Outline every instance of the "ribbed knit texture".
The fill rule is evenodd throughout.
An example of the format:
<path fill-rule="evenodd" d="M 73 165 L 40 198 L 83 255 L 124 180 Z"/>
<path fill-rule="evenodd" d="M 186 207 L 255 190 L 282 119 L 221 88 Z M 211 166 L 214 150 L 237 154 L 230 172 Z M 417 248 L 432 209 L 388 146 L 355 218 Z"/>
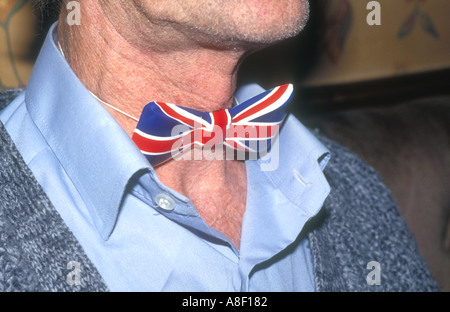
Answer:
<path fill-rule="evenodd" d="M 399 214 L 399 210 L 391 194 L 376 171 L 351 151 L 323 137 L 317 136 L 333 154 L 324 172 L 331 187 L 331 191 L 318 218 L 312 222 L 315 228 L 309 236 L 315 270 L 315 282 L 318 291 L 384 291 L 388 292 L 399 291 L 440 291 L 440 287 L 433 278 L 403 217 Z M 377 261 L 380 265 L 380 285 L 369 285 L 366 279 L 371 270 L 366 268 L 370 261 Z"/>
<path fill-rule="evenodd" d="M 76 239 L 60 217 L 18 152 L 2 124 L 0 122 L 0 291 L 43 291 L 47 292 L 62 291 L 106 291 L 107 289 L 101 277 L 86 255 Z M 71 262 L 78 262 L 80 271 L 80 285 L 75 285 L 72 281 L 77 280 L 72 275 L 78 267 L 67 266 Z M 12 91 L 9 96 L 15 95 Z"/>
<path fill-rule="evenodd" d="M 440 291 L 439 287 L 432 277 L 403 218 L 399 214 L 398 209 L 390 193 L 375 170 L 347 149 L 319 135 L 320 139 L 332 153 L 332 159 L 324 171 L 331 186 L 331 192 L 320 214 L 306 226 L 312 230 L 309 237 L 313 260 L 317 291 Z M 4 128 L 0 122 L 0 291 L 106 291 L 107 287 L 73 235 L 64 223 L 23 160 Z M 67 265 L 72 260 L 81 264 L 81 286 L 70 286 L 66 279 L 69 272 Z M 365 279 L 370 272 L 366 267 L 371 260 L 379 262 L 381 270 L 381 284 L 370 286 Z M 18 90 L 0 94 L 0 110 L 17 94 Z"/>

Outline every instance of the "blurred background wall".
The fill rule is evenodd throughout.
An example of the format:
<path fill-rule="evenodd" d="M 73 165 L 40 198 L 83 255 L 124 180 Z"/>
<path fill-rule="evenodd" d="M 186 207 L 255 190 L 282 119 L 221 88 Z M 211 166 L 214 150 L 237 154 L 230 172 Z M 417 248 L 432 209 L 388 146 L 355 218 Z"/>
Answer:
<path fill-rule="evenodd" d="M 0 89 L 15 88 L 26 85 L 35 59 L 38 48 L 40 32 L 39 24 L 28 1 L 24 0 L 0 0 Z"/>
<path fill-rule="evenodd" d="M 320 19 L 318 31 L 321 42 L 320 59 L 313 72 L 307 79 L 308 84 L 329 84 L 351 82 L 445 69 L 450 69 L 450 2 L 446 0 L 379 0 L 380 8 L 380 26 L 368 26 L 366 19 L 371 10 L 367 10 L 368 1 L 348 0 L 320 0 Z"/>

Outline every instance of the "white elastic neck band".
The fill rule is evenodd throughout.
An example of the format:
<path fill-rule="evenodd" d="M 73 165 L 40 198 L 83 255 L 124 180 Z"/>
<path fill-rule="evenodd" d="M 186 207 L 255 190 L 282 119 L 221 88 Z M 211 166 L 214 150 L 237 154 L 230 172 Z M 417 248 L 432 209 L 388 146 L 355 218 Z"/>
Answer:
<path fill-rule="evenodd" d="M 102 100 L 89 90 L 89 91 L 94 98 L 101 103 L 118 112 L 138 122 L 139 120 L 139 119 L 121 110 Z M 65 58 L 65 56 L 60 43 L 58 39 L 57 42 L 58 48 L 64 58 Z"/>

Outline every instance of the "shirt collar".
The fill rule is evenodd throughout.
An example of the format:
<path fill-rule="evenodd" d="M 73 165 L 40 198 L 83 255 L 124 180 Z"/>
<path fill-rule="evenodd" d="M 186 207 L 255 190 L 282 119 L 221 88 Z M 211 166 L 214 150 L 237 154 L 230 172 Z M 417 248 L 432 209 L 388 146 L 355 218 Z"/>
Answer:
<path fill-rule="evenodd" d="M 55 23 L 51 28 L 36 62 L 27 86 L 25 100 L 31 117 L 51 148 L 83 199 L 90 214 L 103 239 L 108 239 L 114 227 L 123 195 L 131 174 L 144 170 L 152 170 L 145 158 L 130 139 L 126 133 L 103 107 L 90 93 L 75 75 L 55 44 L 57 23 Z"/>
<path fill-rule="evenodd" d="M 313 216 L 319 211 L 330 191 L 330 187 L 323 172 L 330 158 L 330 152 L 309 130 L 292 115 L 289 115 L 282 127 L 278 139 L 274 141 L 270 152 L 265 156 L 257 160 L 253 165 L 258 165 L 260 168 L 272 182 L 276 188 L 280 190 L 287 199 L 304 211 L 306 215 Z M 240 88 L 236 94 L 236 99 L 238 103 L 254 96 L 264 91 L 262 87 L 256 84 L 250 84 Z"/>

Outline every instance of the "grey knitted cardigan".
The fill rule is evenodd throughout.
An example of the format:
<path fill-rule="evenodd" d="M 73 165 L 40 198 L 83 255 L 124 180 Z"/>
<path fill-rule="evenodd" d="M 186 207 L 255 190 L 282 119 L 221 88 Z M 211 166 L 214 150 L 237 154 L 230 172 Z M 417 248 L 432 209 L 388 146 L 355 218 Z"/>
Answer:
<path fill-rule="evenodd" d="M 376 172 L 348 150 L 325 138 L 318 136 L 334 156 L 324 171 L 331 186 L 331 191 L 320 214 L 307 224 L 314 265 L 316 291 L 440 291 L 419 253 L 417 246 L 389 192 Z M 87 257 L 74 236 L 63 221 L 25 163 L 5 129 L 0 122 L 0 291 L 108 291 L 107 287 L 96 269 Z M 380 285 L 367 282 L 367 277 L 373 268 L 367 266 L 370 261 L 377 261 L 380 265 Z M 78 262 L 81 266 L 80 283 L 74 285 L 68 279 L 74 267 L 67 266 L 69 260 Z M 0 110 L 18 94 L 19 89 L 0 93 Z"/>

